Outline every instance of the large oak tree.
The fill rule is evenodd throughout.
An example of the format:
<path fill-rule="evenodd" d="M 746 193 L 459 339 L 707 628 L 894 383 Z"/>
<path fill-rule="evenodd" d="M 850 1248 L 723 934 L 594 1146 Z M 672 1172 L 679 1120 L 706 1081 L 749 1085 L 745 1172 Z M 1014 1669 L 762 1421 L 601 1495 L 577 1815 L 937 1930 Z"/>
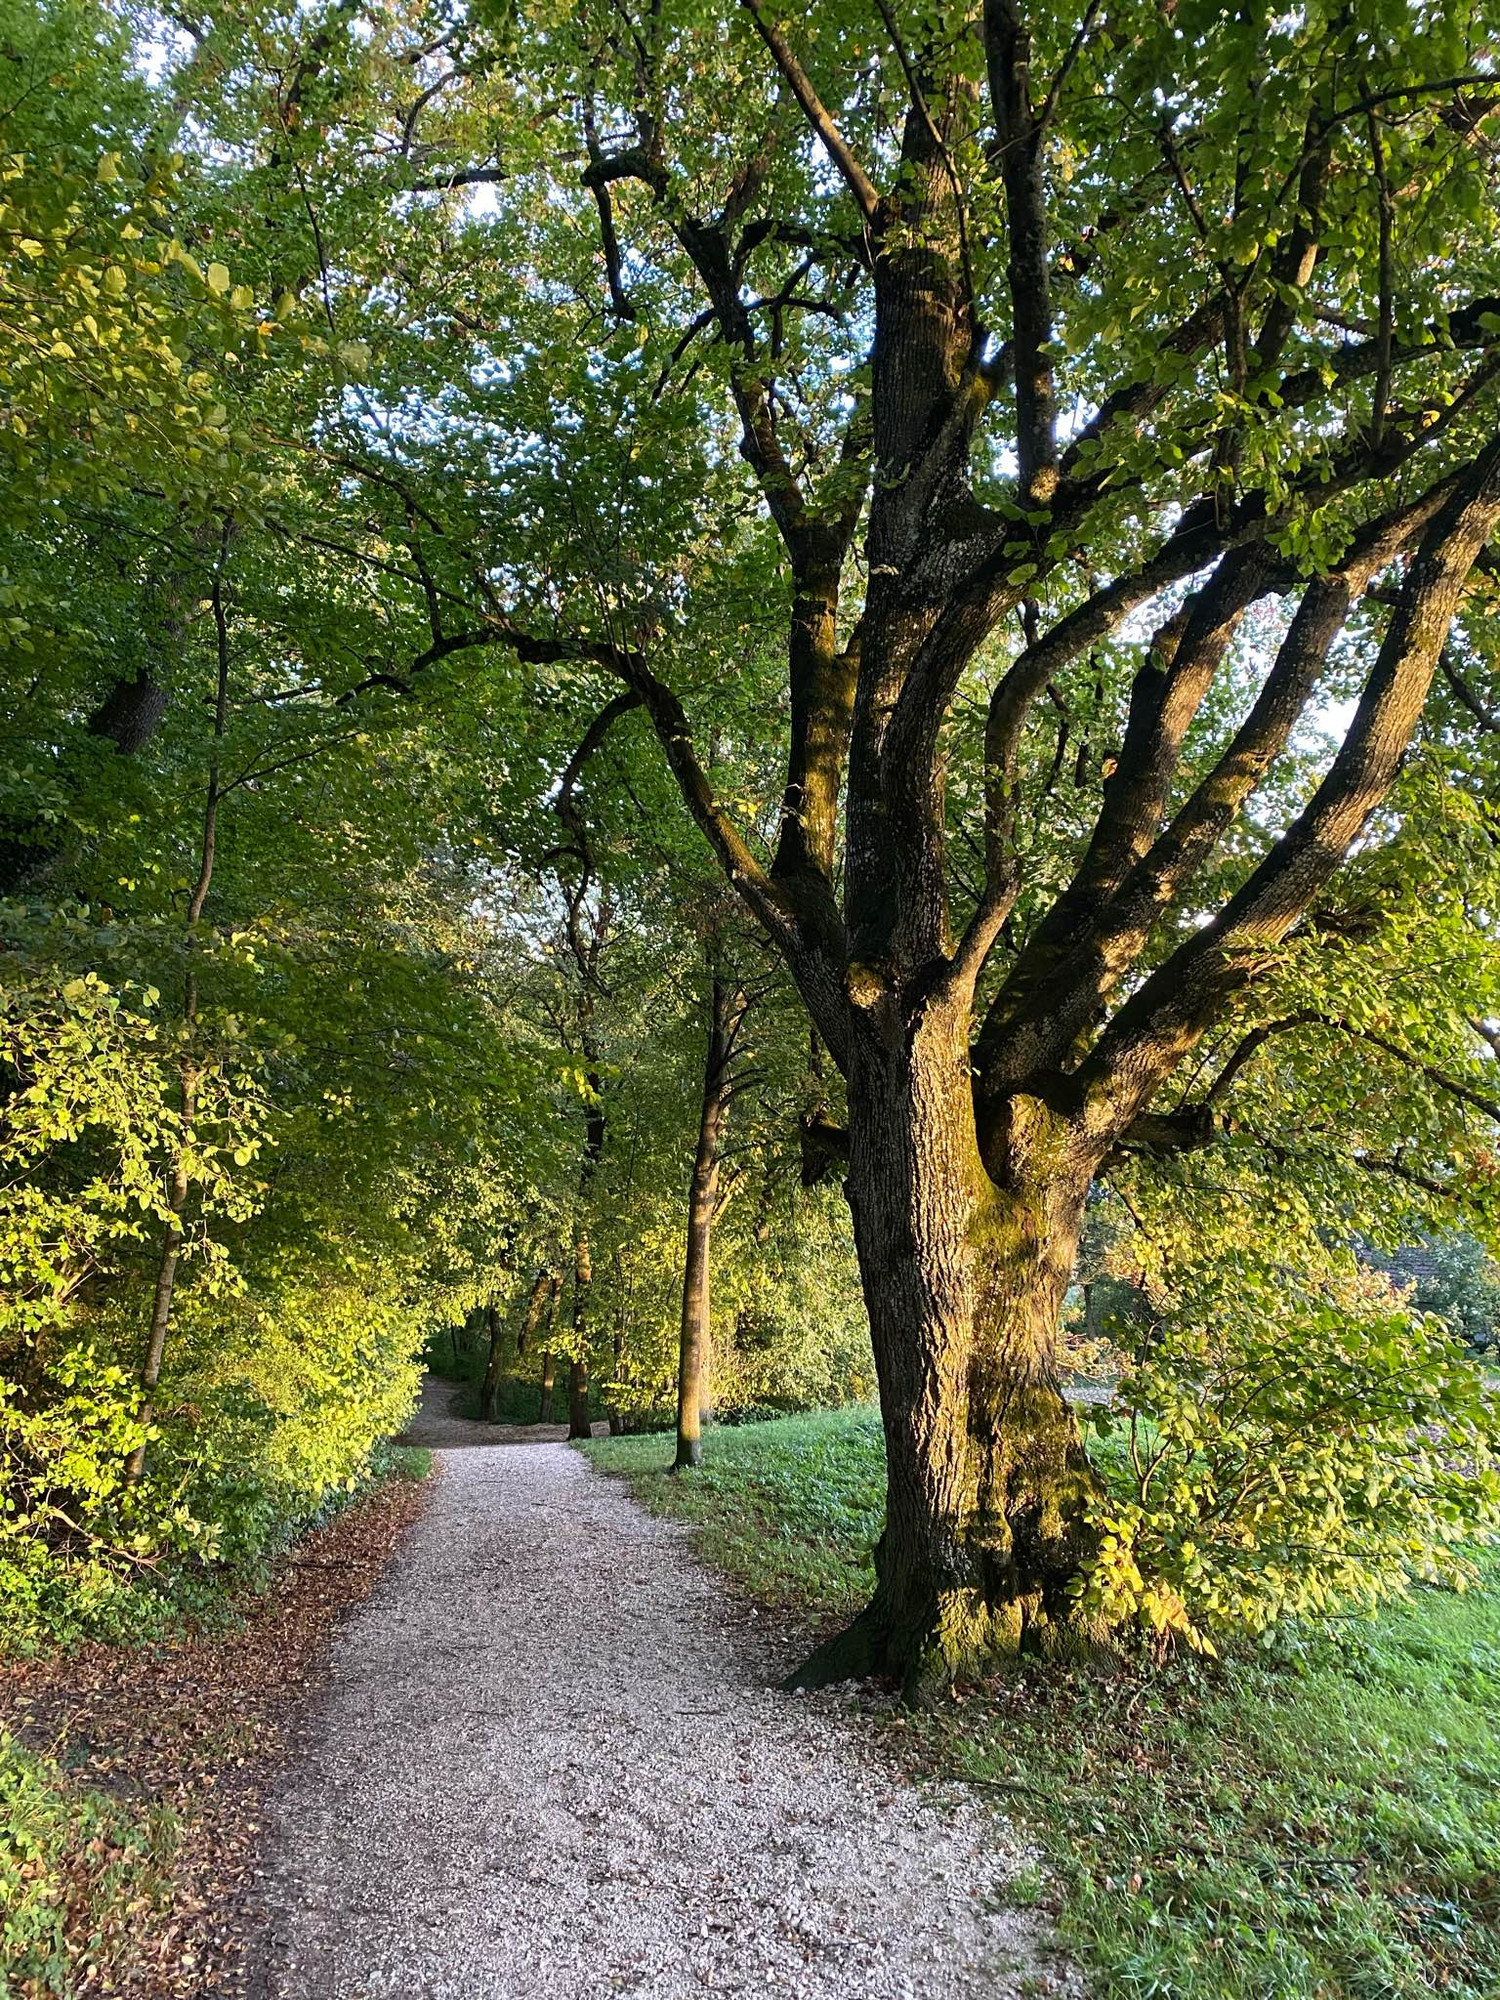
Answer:
<path fill-rule="evenodd" d="M 847 1129 L 818 1112 L 809 1153 L 844 1162 L 881 1389 L 890 1489 L 875 1601 L 808 1677 L 886 1667 L 912 1682 L 1075 1632 L 1099 1491 L 1057 1380 L 1056 1327 L 1090 1185 L 1125 1159 L 1211 1145 L 1269 1049 L 1345 1032 L 1324 1007 L 1265 1012 L 1286 966 L 1338 960 L 1360 915 L 1339 904 L 1349 856 L 1406 833 L 1422 794 L 1399 795 L 1404 757 L 1435 705 L 1448 752 L 1494 730 L 1490 540 L 1500 519 L 1500 289 L 1493 6 L 1448 8 L 1436 27 L 1385 0 L 1275 14 L 1202 4 L 962 7 L 820 0 L 789 19 L 762 0 L 626 0 L 366 13 L 346 1 L 281 26 L 306 49 L 272 90 L 217 26 L 214 77 L 239 77 L 260 186 L 276 225 L 265 272 L 308 271 L 303 313 L 375 357 L 311 440 L 341 482 L 328 509 L 370 515 L 364 555 L 430 622 L 430 642 L 345 689 L 407 688 L 482 651 L 499 729 L 512 727 L 506 656 L 553 715 L 588 701 L 613 732 L 646 728 L 730 883 L 786 962 L 845 1086 Z M 769 720 L 785 758 L 774 799 L 748 792 Z M 1448 1059 L 1428 1079 L 1494 1103 Z"/>
<path fill-rule="evenodd" d="M 775 835 L 765 842 L 717 789 L 680 672 L 693 593 L 716 590 L 712 547 L 684 555 L 666 605 L 634 601 L 628 550 L 596 603 L 489 582 L 488 632 L 535 666 L 572 658 L 626 684 L 729 880 L 785 958 L 847 1091 L 847 1179 L 889 1445 L 888 1515 L 873 1603 L 808 1677 L 883 1667 L 913 1682 L 1072 1631 L 1096 1484 L 1057 1378 L 1056 1331 L 1090 1183 L 1124 1152 L 1210 1143 L 1223 1094 L 1201 1049 L 1294 939 L 1317 946 L 1332 881 L 1391 793 L 1438 670 L 1484 644 L 1489 541 L 1500 521 L 1500 241 L 1489 155 L 1497 125 L 1493 18 L 1458 8 L 1433 29 L 1392 5 L 1230 13 L 1212 5 L 980 7 L 688 5 L 599 0 L 564 15 L 533 8 L 463 59 L 498 92 L 491 152 L 436 177 L 488 182 L 520 276 L 510 333 L 580 292 L 585 221 L 596 289 L 586 360 L 573 372 L 566 480 L 539 511 L 552 550 L 591 537 L 588 470 L 628 440 L 692 440 L 716 492 L 742 478 L 777 537 L 761 554 L 765 601 L 782 605 L 786 768 Z M 1039 844 L 1020 778 L 1050 742 L 1055 782 L 1072 730 L 1080 765 L 1068 839 Z M 546 429 L 519 353 L 485 405 L 519 464 Z M 1337 748 L 1310 769 L 1308 727 L 1338 724 Z M 733 411 L 741 474 L 725 459 L 718 410 Z M 723 567 L 744 564 L 750 525 L 723 545 Z M 507 327 L 492 319 L 482 351 L 502 353 Z"/>

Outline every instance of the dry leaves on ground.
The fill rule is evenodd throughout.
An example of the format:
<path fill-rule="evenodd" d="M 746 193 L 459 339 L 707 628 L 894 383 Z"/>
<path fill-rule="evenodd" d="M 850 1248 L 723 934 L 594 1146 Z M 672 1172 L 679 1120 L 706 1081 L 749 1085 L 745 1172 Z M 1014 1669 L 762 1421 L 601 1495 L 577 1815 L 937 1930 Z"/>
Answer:
<path fill-rule="evenodd" d="M 75 1990 L 90 1995 L 130 1994 L 133 2000 L 185 2000 L 185 1996 L 237 1996 L 247 1991 L 257 1919 L 253 1892 L 263 1796 L 325 1666 L 338 1620 L 370 1593 L 402 1535 L 426 1503 L 426 1485 L 393 1478 L 303 1540 L 279 1564 L 269 1590 L 241 1602 L 232 1630 L 134 1650 L 97 1645 L 41 1660 L 0 1663 L 0 1720 L 32 1751 L 58 1758 L 79 1788 L 110 1794 L 149 1819 L 169 1810 L 176 1824 L 164 1908 L 136 1913 L 139 1922 L 112 1927 L 108 1954 L 76 1969 Z M 70 1870 L 81 1923 L 98 1897 L 94 1873 L 110 1864 L 102 1853 Z"/>

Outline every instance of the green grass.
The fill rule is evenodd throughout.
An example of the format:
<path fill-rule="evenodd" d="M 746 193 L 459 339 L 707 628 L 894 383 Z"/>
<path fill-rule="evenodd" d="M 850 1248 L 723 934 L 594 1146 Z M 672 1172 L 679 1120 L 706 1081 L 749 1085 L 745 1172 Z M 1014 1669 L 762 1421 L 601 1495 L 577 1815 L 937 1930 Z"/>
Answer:
<path fill-rule="evenodd" d="M 386 1479 L 392 1479 L 419 1483 L 431 1475 L 433 1462 L 432 1451 L 425 1447 L 397 1445 L 389 1442 L 383 1442 L 376 1446 L 372 1457 L 369 1483 L 357 1490 L 361 1493 L 369 1490 L 369 1486 Z"/>
<path fill-rule="evenodd" d="M 1105 1995 L 1132 2000 L 1495 2000 L 1500 1993 L 1500 1565 L 1489 1561 L 1482 1587 L 1463 1595 L 1424 1591 L 1369 1618 L 1283 1639 L 1276 1652 L 1231 1656 L 1217 1664 L 1082 1670 L 1030 1668 L 928 1712 L 905 1713 L 892 1725 L 914 1761 L 985 1785 L 1046 1852 L 1058 1884 L 1060 1929 Z M 880 1429 L 870 1412 L 852 1410 L 710 1434 L 702 1473 L 668 1477 L 669 1439 L 600 1440 L 585 1448 L 599 1468 L 624 1475 L 647 1506 L 695 1524 L 703 1554 L 758 1599 L 830 1621 L 859 1601 L 870 1586 L 868 1550 L 881 1521 Z"/>
<path fill-rule="evenodd" d="M 713 1428 L 705 1442 L 705 1464 L 682 1477 L 669 1473 L 676 1438 L 663 1433 L 600 1439 L 579 1446 L 601 1470 L 623 1475 L 646 1509 L 693 1523 L 701 1553 L 752 1598 L 832 1624 L 856 1610 L 874 1585 L 870 1556 L 882 1522 L 884 1503 L 883 1447 L 878 1416 L 868 1408 L 807 1414 L 766 1423 Z"/>

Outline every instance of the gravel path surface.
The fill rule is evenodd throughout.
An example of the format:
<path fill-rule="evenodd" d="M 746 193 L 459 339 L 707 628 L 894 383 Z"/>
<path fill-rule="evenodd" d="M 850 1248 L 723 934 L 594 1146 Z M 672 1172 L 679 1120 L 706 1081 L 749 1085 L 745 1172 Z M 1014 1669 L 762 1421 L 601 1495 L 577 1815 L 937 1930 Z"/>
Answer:
<path fill-rule="evenodd" d="M 763 2000 L 958 2000 L 1073 1991 L 1034 1917 L 1005 1906 L 1005 1882 L 1026 1859 L 987 1809 L 955 1787 L 909 1788 L 880 1763 L 835 1695 L 787 1696 L 771 1685 L 786 1664 L 685 1551 L 681 1530 L 644 1515 L 621 1488 L 557 1441 L 487 1449 L 516 1435 L 450 1418 L 434 1393 L 409 1438 L 442 1446 L 433 1498 L 375 1594 L 340 1637 L 329 1690 L 273 1811 L 265 1899 L 274 1916 L 263 1991 L 276 2000 L 575 2000 L 617 1994 L 674 2000 L 715 1992 Z"/>

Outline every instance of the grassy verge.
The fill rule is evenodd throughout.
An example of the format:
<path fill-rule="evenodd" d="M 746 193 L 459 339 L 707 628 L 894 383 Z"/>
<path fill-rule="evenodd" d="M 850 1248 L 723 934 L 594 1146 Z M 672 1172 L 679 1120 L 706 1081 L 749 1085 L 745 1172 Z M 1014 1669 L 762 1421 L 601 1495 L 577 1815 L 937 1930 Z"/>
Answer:
<path fill-rule="evenodd" d="M 372 1459 L 371 1484 L 389 1479 L 418 1483 L 430 1476 L 434 1459 L 429 1448 L 417 1446 L 407 1446 L 386 1442 L 377 1446 Z"/>
<path fill-rule="evenodd" d="M 1403 2000 L 1439 1993 L 1451 2000 L 1493 2000 L 1500 1991 L 1500 1567 L 1491 1562 L 1482 1588 L 1462 1596 L 1426 1591 L 1371 1618 L 1284 1642 L 1278 1652 L 1150 1671 L 1028 1671 L 975 1690 L 936 1713 L 900 1717 L 894 1726 L 922 1764 L 987 1785 L 1048 1854 L 1060 1888 L 1059 1927 L 1110 2000 Z M 694 1523 L 704 1555 L 758 1598 L 829 1622 L 864 1594 L 881 1503 L 881 1438 L 872 1416 L 856 1410 L 713 1433 L 702 1474 L 674 1480 L 662 1471 L 670 1449 L 662 1439 L 599 1440 L 585 1449 L 601 1469 L 624 1475 L 647 1507 Z"/>
<path fill-rule="evenodd" d="M 135 1928 L 154 1919 L 167 1902 L 176 1835 L 174 1817 L 163 1808 L 133 1809 L 96 1790 L 76 1786 L 54 1758 L 30 1753 L 13 1737 L 0 1730 L 0 1992 L 24 2000 L 95 1987 L 108 1992 L 111 1969 L 131 1953 Z"/>
<path fill-rule="evenodd" d="M 715 1428 L 706 1442 L 704 1466 L 684 1478 L 669 1474 L 675 1439 L 661 1434 L 599 1439 L 580 1446 L 601 1470 L 623 1475 L 645 1508 L 692 1523 L 701 1553 L 751 1598 L 830 1627 L 856 1610 L 873 1586 L 871 1551 L 880 1529 L 884 1506 L 883 1448 L 878 1417 L 871 1410 L 815 1412 L 761 1424 Z"/>

